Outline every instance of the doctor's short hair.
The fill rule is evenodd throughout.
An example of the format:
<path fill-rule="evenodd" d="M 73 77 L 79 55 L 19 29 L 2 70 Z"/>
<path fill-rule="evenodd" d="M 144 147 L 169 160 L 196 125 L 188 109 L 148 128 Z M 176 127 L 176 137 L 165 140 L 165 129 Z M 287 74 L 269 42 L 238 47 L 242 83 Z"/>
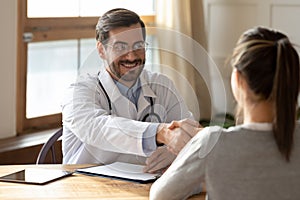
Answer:
<path fill-rule="evenodd" d="M 135 12 L 122 8 L 118 8 L 107 11 L 106 13 L 105 13 L 100 17 L 96 26 L 96 40 L 101 42 L 102 44 L 106 44 L 109 38 L 109 32 L 114 29 L 121 27 L 128 27 L 135 24 L 140 23 L 142 30 L 143 38 L 145 41 L 146 37 L 145 24 Z"/>

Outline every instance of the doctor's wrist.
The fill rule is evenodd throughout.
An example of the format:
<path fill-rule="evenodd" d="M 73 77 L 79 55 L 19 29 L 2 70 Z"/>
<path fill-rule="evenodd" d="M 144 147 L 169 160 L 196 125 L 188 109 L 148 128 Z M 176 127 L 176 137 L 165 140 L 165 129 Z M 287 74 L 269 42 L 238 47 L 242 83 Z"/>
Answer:
<path fill-rule="evenodd" d="M 163 123 L 159 125 L 157 129 L 156 140 L 157 146 L 161 146 L 165 144 L 166 144 L 166 139 L 165 137 L 168 130 L 167 124 Z"/>

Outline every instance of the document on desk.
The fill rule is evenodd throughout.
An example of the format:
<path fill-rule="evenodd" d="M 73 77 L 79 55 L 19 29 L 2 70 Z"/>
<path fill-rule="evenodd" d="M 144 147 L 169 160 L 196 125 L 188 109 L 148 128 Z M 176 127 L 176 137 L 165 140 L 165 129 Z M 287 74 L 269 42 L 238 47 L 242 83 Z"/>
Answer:
<path fill-rule="evenodd" d="M 159 176 L 159 174 L 156 174 L 144 173 L 143 170 L 144 165 L 139 165 L 127 163 L 120 162 L 116 162 L 111 164 L 98 166 L 89 167 L 87 168 L 77 169 L 76 172 L 91 175 L 101 176 L 114 178 L 118 179 L 122 179 L 135 182 L 146 183 L 155 181 Z"/>

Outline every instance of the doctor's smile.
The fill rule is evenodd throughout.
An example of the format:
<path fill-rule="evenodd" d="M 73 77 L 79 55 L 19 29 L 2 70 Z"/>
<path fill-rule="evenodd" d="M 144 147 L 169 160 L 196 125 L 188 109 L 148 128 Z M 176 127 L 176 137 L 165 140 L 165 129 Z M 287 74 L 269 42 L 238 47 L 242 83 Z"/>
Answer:
<path fill-rule="evenodd" d="M 137 59 L 133 61 L 125 60 L 127 61 L 121 61 L 119 62 L 119 66 L 121 66 L 128 69 L 132 69 L 136 67 L 138 67 L 142 65 L 142 61 L 141 59 Z"/>

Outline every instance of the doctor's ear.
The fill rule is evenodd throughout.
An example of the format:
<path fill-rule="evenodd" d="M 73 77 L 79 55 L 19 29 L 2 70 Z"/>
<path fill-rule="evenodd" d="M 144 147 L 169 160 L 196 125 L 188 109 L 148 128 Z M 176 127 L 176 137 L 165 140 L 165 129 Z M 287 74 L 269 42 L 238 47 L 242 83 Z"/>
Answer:
<path fill-rule="evenodd" d="M 106 54 L 104 45 L 99 41 L 97 41 L 97 49 L 99 54 L 102 59 L 106 59 Z"/>

